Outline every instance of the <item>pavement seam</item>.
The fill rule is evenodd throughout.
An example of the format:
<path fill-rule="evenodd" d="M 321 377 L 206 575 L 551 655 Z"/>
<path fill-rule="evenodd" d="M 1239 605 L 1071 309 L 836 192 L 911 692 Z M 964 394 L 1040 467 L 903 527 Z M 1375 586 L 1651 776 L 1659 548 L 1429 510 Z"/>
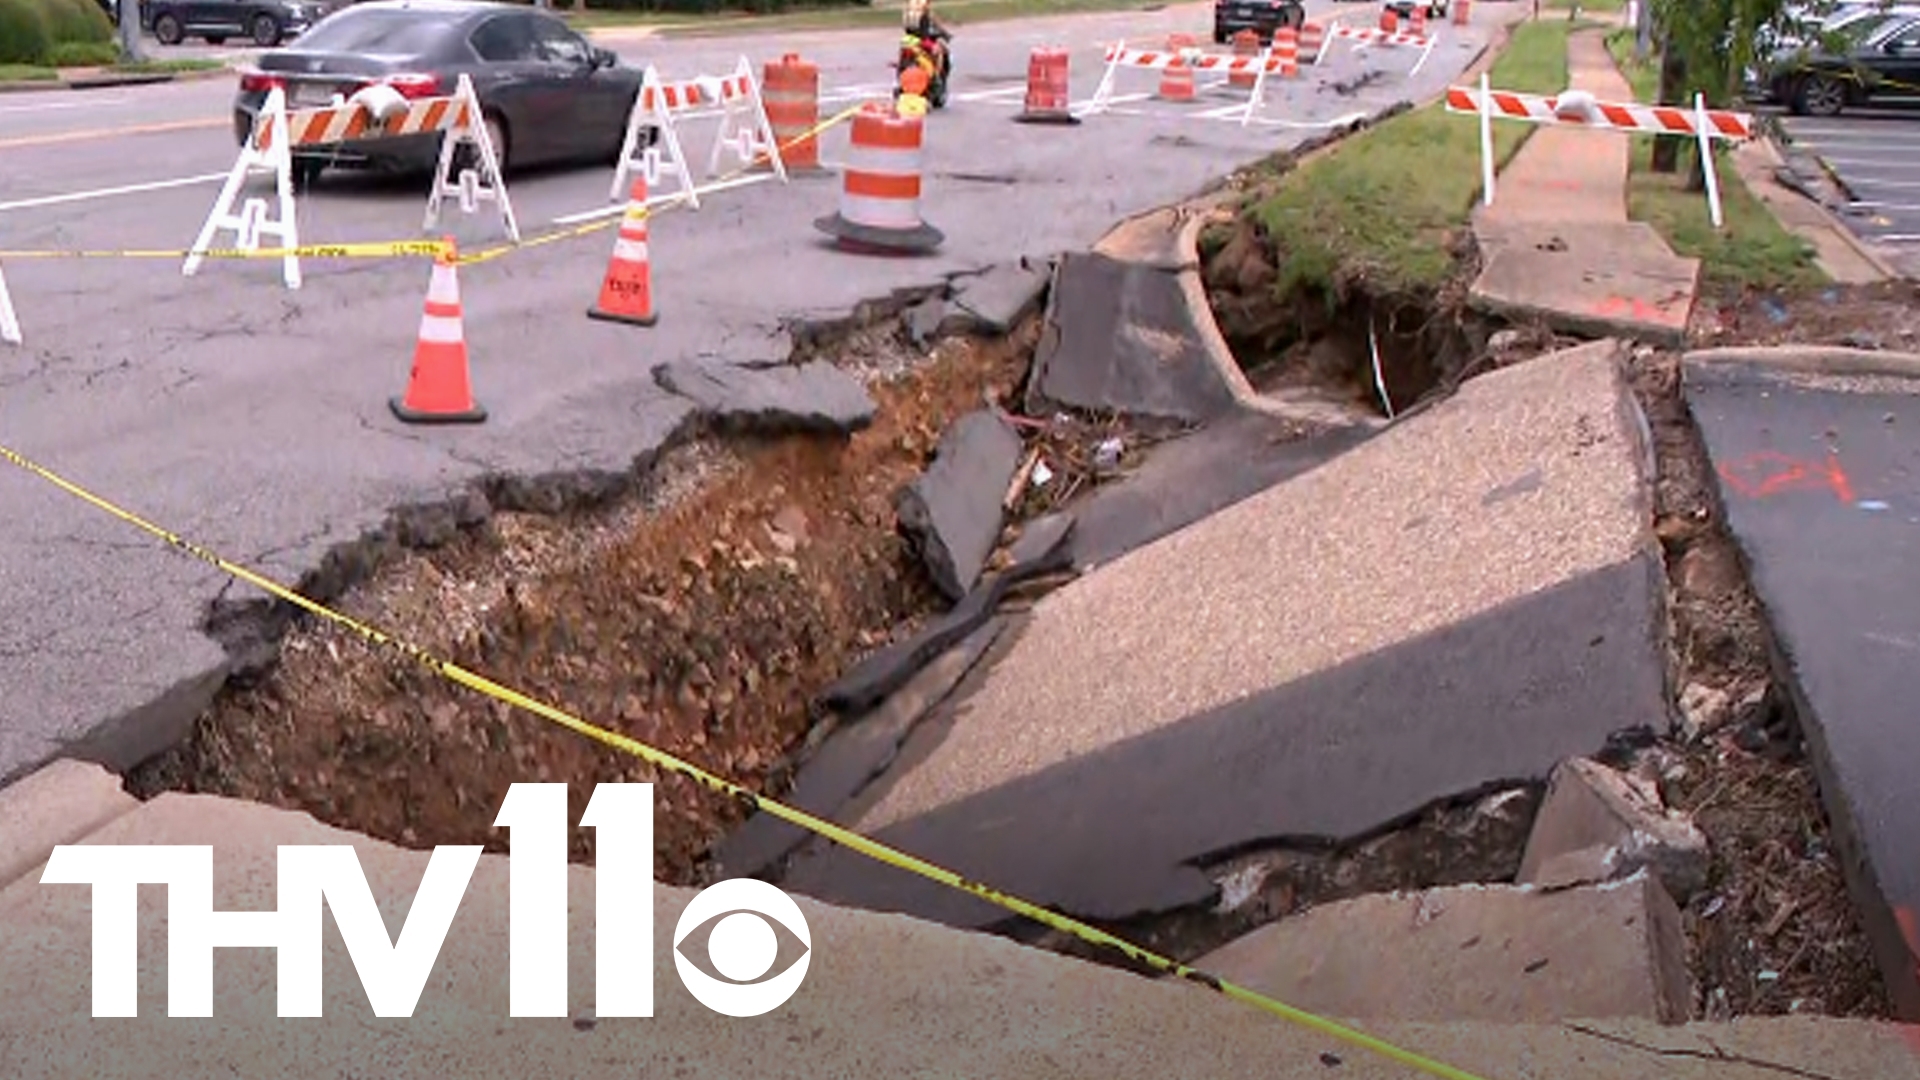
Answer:
<path fill-rule="evenodd" d="M 1712 1048 L 1712 1053 L 1684 1048 L 1669 1048 L 1650 1045 L 1633 1039 L 1599 1030 L 1581 1023 L 1569 1021 L 1563 1025 L 1567 1030 L 1621 1046 L 1662 1057 L 1680 1057 L 1736 1065 L 1742 1065 L 1812 1080 L 1843 1080 L 1837 1076 L 1816 1072 L 1791 1065 L 1727 1052 L 1703 1035 L 1702 1039 Z"/>

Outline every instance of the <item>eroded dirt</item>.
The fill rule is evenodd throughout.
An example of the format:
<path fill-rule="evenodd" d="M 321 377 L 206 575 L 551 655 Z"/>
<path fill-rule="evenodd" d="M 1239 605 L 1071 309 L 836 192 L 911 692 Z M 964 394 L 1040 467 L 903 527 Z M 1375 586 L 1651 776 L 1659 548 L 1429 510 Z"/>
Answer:
<path fill-rule="evenodd" d="M 933 611 L 936 596 L 896 530 L 891 496 L 923 467 L 946 423 L 990 397 L 1008 401 L 1024 374 L 1039 324 L 1036 320 L 1004 341 L 942 342 L 931 359 L 912 364 L 893 332 L 859 334 L 837 359 L 867 377 L 879 407 L 873 427 L 849 438 L 695 444 L 667 455 L 648 499 L 593 518 L 497 514 L 484 529 L 433 552 L 408 554 L 336 605 L 345 613 L 602 727 L 643 741 L 760 792 L 778 791 L 813 721 L 808 702 L 859 657 Z M 181 789 L 249 799 L 310 812 L 323 821 L 412 847 L 454 843 L 506 850 L 506 835 L 490 825 L 510 782 L 567 781 L 575 822 L 596 782 L 655 782 L 657 876 L 674 884 L 698 884 L 708 847 L 744 812 L 740 805 L 551 723 L 454 685 L 421 665 L 325 624 L 296 629 L 284 643 L 281 663 L 258 687 L 225 693 L 185 745 L 129 778 L 136 792 Z M 575 828 L 571 854 L 591 859 L 592 831 Z"/>
<path fill-rule="evenodd" d="M 1880 1018 L 1890 1015 L 1885 991 L 1851 900 L 1798 724 L 1771 679 L 1766 622 L 1725 522 L 1707 457 L 1679 389 L 1679 356 L 1642 349 L 1635 356 L 1635 388 L 1652 427 L 1659 463 L 1655 526 L 1668 566 L 1674 668 L 1682 680 L 1680 707 L 1695 737 L 1664 740 L 1641 754 L 1641 764 L 1657 778 L 1667 804 L 1692 816 L 1712 846 L 1708 886 L 1683 912 L 1697 994 L 1696 1014 L 1705 1018 L 1793 1013 Z M 1794 308 L 1798 323 L 1812 331 L 1821 318 Z"/>
<path fill-rule="evenodd" d="M 1732 345 L 1823 344 L 1868 349 L 1920 351 L 1920 284 L 1902 281 L 1871 285 L 1810 287 L 1794 291 L 1699 299 L 1688 330 L 1697 347 Z"/>

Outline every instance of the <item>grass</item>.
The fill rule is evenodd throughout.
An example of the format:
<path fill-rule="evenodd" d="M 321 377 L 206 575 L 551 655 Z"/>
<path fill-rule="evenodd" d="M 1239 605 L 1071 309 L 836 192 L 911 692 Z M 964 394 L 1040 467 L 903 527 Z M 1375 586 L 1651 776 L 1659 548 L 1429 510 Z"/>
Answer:
<path fill-rule="evenodd" d="M 163 73 L 174 74 L 223 69 L 226 65 L 217 61 L 193 58 L 176 58 L 144 61 L 128 64 L 84 65 L 117 74 L 148 74 Z M 64 69 L 42 66 L 0 64 L 0 83 L 15 82 L 51 82 L 61 80 Z"/>
<path fill-rule="evenodd" d="M 1713 229 L 1704 192 L 1686 190 L 1692 167 L 1684 163 L 1679 173 L 1664 174 L 1651 171 L 1654 136 L 1634 135 L 1629 157 L 1628 212 L 1631 218 L 1654 226 L 1677 253 L 1701 260 L 1703 281 L 1715 286 L 1772 289 L 1825 282 L 1826 276 L 1819 268 L 1810 246 L 1787 230 L 1746 186 L 1735 170 L 1722 164 L 1717 168 L 1725 228 Z M 1633 57 L 1634 39 L 1630 32 L 1620 30 L 1608 36 L 1607 45 L 1638 101 L 1654 101 L 1658 93 L 1658 59 L 1636 64 Z"/>
<path fill-rule="evenodd" d="M 13 64 L 0 64 L 0 82 L 49 81 L 58 79 L 58 72 L 52 68 Z"/>
<path fill-rule="evenodd" d="M 748 15 L 730 11 L 704 17 L 645 12 L 593 11 L 577 14 L 567 13 L 570 22 L 582 28 L 654 27 L 662 37 L 691 37 L 748 32 L 840 29 L 898 26 L 900 18 L 900 4 L 882 3 L 870 5 L 846 4 L 802 8 L 771 15 Z M 945 0 L 935 7 L 942 20 L 956 26 L 1043 16 L 1140 9 L 1158 5 L 1152 0 Z"/>
<path fill-rule="evenodd" d="M 1577 0 L 1579 6 L 1583 13 L 1602 14 L 1611 14 L 1623 12 L 1626 7 L 1626 0 Z M 1576 0 L 1549 0 L 1542 7 L 1555 10 L 1571 10 L 1575 4 Z"/>
<path fill-rule="evenodd" d="M 1255 204 L 1251 211 L 1283 252 L 1277 285 L 1283 292 L 1302 287 L 1330 290 L 1338 274 L 1363 274 L 1377 292 L 1435 290 L 1447 280 L 1455 268 L 1448 241 L 1468 223 L 1472 205 L 1480 193 L 1481 166 L 1478 121 L 1472 116 L 1449 113 L 1440 102 L 1401 115 L 1342 143 L 1285 177 L 1278 189 Z M 1489 72 L 1493 87 L 1551 95 L 1567 88 L 1567 23 L 1559 19 L 1519 23 Z M 1504 167 L 1534 129 L 1532 124 L 1494 124 L 1496 164 Z"/>

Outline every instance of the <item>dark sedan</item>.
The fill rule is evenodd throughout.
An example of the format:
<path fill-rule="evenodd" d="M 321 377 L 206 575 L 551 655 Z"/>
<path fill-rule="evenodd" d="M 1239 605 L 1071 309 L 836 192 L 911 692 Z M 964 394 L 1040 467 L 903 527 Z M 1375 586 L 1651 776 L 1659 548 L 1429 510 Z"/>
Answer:
<path fill-rule="evenodd" d="M 1864 20 L 1827 35 L 1834 40 L 1819 46 L 1784 48 L 1768 60 L 1765 77 L 1768 96 L 1787 105 L 1797 115 L 1835 116 L 1846 108 L 1889 98 L 1920 99 L 1920 15 L 1910 11 L 1875 20 Z"/>
<path fill-rule="evenodd" d="M 325 105 L 378 82 L 411 99 L 452 94 L 462 74 L 470 76 L 482 107 L 485 125 L 502 167 L 617 158 L 643 73 L 591 44 L 553 15 L 527 6 L 471 0 L 376 0 L 346 8 L 320 22 L 294 47 L 263 53 L 255 70 L 243 72 L 234 108 L 235 136 L 244 144 L 271 89 L 284 88 L 290 109 Z M 430 134 L 295 148 L 295 170 L 304 184 L 332 165 L 402 171 L 433 168 L 443 136 Z"/>
<path fill-rule="evenodd" d="M 272 47 L 307 30 L 343 0 L 324 2 L 317 0 L 143 0 L 140 6 L 142 23 L 153 32 L 157 40 L 164 45 L 178 45 L 188 37 L 199 37 L 216 46 L 224 43 L 231 37 L 245 37 L 262 47 Z"/>
<path fill-rule="evenodd" d="M 1239 31 L 1252 30 L 1258 35 L 1263 45 L 1269 44 L 1277 28 L 1288 27 L 1298 30 L 1305 22 L 1305 10 L 1299 0 L 1215 0 L 1213 16 L 1213 38 L 1216 44 L 1225 44 Z"/>

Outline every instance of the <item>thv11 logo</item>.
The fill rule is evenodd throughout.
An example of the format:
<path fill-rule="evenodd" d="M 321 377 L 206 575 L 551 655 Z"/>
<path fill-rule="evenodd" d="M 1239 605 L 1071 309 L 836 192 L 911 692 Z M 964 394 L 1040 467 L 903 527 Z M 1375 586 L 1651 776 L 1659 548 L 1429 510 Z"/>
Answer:
<path fill-rule="evenodd" d="M 323 904 L 332 916 L 376 1016 L 411 1017 L 484 849 L 479 846 L 436 846 L 399 935 L 391 941 L 354 847 L 347 845 L 283 845 L 278 848 L 277 911 L 213 911 L 213 847 L 204 845 L 56 846 L 40 883 L 92 886 L 92 1016 L 137 1016 L 137 886 L 148 883 L 167 886 L 168 1016 L 211 1017 L 214 948 L 274 948 L 280 1018 L 322 1016 Z M 675 926 L 674 957 L 681 982 L 694 997 L 714 1012 L 746 1018 L 770 1012 L 791 998 L 805 978 L 812 952 L 809 929 L 798 904 L 774 885 L 741 877 L 719 882 L 694 895 Z M 558 783 L 512 783 L 494 825 L 509 828 L 510 1014 L 513 1018 L 568 1016 L 568 870 L 567 785 Z M 653 784 L 598 784 L 580 823 L 596 830 L 595 1014 L 597 1018 L 644 1018 L 653 1016 Z M 693 931 L 710 922 L 709 956 L 725 982 L 695 967 L 679 948 Z M 773 922 L 787 928 L 806 949 L 787 970 L 767 978 L 779 952 Z"/>

